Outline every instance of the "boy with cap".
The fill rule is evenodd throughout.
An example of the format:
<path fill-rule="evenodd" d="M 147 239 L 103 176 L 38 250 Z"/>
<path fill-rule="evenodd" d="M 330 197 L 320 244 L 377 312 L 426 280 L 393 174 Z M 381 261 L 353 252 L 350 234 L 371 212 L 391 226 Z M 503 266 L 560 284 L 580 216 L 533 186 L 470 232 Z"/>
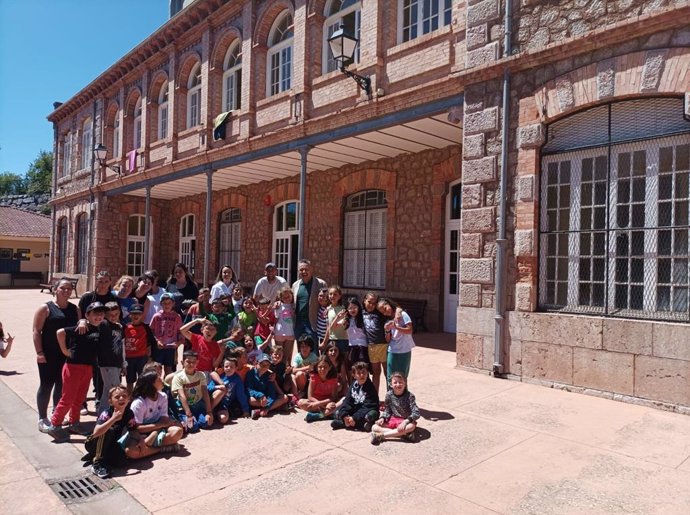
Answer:
<path fill-rule="evenodd" d="M 61 398 L 53 412 L 48 433 L 58 442 L 69 440 L 69 436 L 61 427 L 65 418 L 69 412 L 69 432 L 85 435 L 89 432 L 80 423 L 80 412 L 82 404 L 85 401 L 92 376 L 93 367 L 96 366 L 99 350 L 110 345 L 110 332 L 106 324 L 102 324 L 106 309 L 101 302 L 93 302 L 86 307 L 85 315 L 88 324 L 86 332 L 79 334 L 76 326 L 68 327 L 57 331 L 56 335 L 59 346 L 66 359 L 62 372 L 63 386 Z"/>
<path fill-rule="evenodd" d="M 153 359 L 164 366 L 164 372 L 166 376 L 175 370 L 177 358 L 177 347 L 185 342 L 180 332 L 182 325 L 182 320 L 179 314 L 174 310 L 175 306 L 175 301 L 173 295 L 166 292 L 161 295 L 160 300 L 161 310 L 153 316 L 150 326 L 156 340 L 156 346 L 153 351 Z"/>
<path fill-rule="evenodd" d="M 288 399 L 276 384 L 276 374 L 270 369 L 271 359 L 265 352 L 258 357 L 256 366 L 248 372 L 245 380 L 245 384 L 249 398 L 249 403 L 251 407 L 255 408 L 252 412 L 252 419 L 256 419 L 267 416 L 268 412 L 276 409 L 286 404 Z"/>
<path fill-rule="evenodd" d="M 143 369 L 150 357 L 152 352 L 152 348 L 158 344 L 149 326 L 143 322 L 144 318 L 143 306 L 137 303 L 131 306 L 129 312 L 131 322 L 125 326 L 124 331 L 126 364 L 127 363 L 126 377 L 128 394 L 131 396 L 134 384 L 139 376 L 143 373 Z"/>
<path fill-rule="evenodd" d="M 105 305 L 106 310 L 104 323 L 108 329 L 110 335 L 109 344 L 99 348 L 98 361 L 103 387 L 98 410 L 98 414 L 108 409 L 109 395 L 110 389 L 121 384 L 121 376 L 126 366 L 125 362 L 124 345 L 124 337 L 122 325 L 120 324 L 121 314 L 120 305 L 116 302 L 107 302 Z"/>

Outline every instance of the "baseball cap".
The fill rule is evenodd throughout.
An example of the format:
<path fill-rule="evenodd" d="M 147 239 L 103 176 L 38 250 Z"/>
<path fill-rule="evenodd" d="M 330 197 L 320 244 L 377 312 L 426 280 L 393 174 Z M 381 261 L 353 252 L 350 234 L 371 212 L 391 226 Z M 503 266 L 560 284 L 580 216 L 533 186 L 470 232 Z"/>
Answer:
<path fill-rule="evenodd" d="M 104 312 L 108 310 L 107 309 L 101 302 L 93 302 L 87 306 L 86 311 L 87 314 L 92 311 L 100 311 Z"/>
<path fill-rule="evenodd" d="M 276 263 L 271 262 L 267 262 L 265 266 L 265 270 L 269 268 L 277 268 L 275 264 Z"/>
<path fill-rule="evenodd" d="M 266 361 L 270 362 L 271 360 L 271 358 L 265 353 L 263 353 L 259 355 L 257 359 L 257 363 L 264 362 L 262 361 Z"/>
<path fill-rule="evenodd" d="M 118 303 L 114 301 L 109 301 L 111 302 L 107 302 L 104 307 L 109 311 L 117 309 L 120 309 L 120 307 Z"/>
<path fill-rule="evenodd" d="M 160 302 L 162 302 L 165 300 L 170 300 L 174 301 L 174 297 L 171 293 L 165 292 L 167 293 L 162 294 L 160 298 Z"/>
<path fill-rule="evenodd" d="M 143 306 L 139 305 L 141 304 L 135 303 L 137 304 L 133 304 L 129 309 L 129 313 L 143 313 Z"/>

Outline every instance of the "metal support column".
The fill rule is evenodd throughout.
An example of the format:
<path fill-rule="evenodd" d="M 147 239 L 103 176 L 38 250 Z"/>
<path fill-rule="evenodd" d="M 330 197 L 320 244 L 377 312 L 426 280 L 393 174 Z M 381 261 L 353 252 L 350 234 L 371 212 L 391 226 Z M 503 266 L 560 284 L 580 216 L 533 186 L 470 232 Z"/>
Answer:
<path fill-rule="evenodd" d="M 203 281 L 204 286 L 208 285 L 209 262 L 210 258 L 210 248 L 211 226 L 212 196 L 212 176 L 213 170 L 209 170 L 206 172 L 207 176 L 207 188 L 206 207 L 205 220 L 204 243 L 204 258 Z"/>
<path fill-rule="evenodd" d="M 145 207 L 145 216 L 144 239 L 144 267 L 143 267 L 145 271 L 149 269 L 150 243 L 150 209 L 151 185 L 147 186 L 146 185 Z"/>
<path fill-rule="evenodd" d="M 306 200 L 307 163 L 307 156 L 312 146 L 303 146 L 298 149 L 301 158 L 300 177 L 299 209 L 298 218 L 298 259 L 302 259 L 306 257 L 304 254 L 304 230 L 305 222 Z"/>

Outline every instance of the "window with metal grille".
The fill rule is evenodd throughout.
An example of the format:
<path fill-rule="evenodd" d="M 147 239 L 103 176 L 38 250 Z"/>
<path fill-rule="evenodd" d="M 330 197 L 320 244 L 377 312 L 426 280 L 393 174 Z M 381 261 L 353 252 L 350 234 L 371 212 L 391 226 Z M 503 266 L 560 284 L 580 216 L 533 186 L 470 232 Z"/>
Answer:
<path fill-rule="evenodd" d="M 195 215 L 191 214 L 187 214 L 181 218 L 179 233 L 180 238 L 179 249 L 179 261 L 186 265 L 191 275 L 194 275 L 195 251 L 196 240 L 195 231 Z"/>
<path fill-rule="evenodd" d="M 55 266 L 57 271 L 62 272 L 67 272 L 66 267 L 67 246 L 68 236 L 68 222 L 66 217 L 62 217 L 58 222 L 57 233 L 57 240 L 58 244 L 57 253 L 57 258 Z"/>
<path fill-rule="evenodd" d="M 690 281 L 688 233 L 690 212 L 690 122 L 683 118 L 682 99 L 660 98 L 613 103 L 570 116 L 549 126 L 547 140 L 543 150 L 541 177 L 540 232 L 540 276 L 539 303 L 542 308 L 579 313 L 595 313 L 613 316 L 690 321 L 689 291 Z"/>
<path fill-rule="evenodd" d="M 233 269 L 238 277 L 240 276 L 241 235 L 241 210 L 238 208 L 231 208 L 222 212 L 220 216 L 219 263 L 230 265 Z"/>
<path fill-rule="evenodd" d="M 76 236 L 77 236 L 75 244 L 76 250 L 76 273 L 81 274 L 87 274 L 88 250 L 88 222 L 86 213 L 82 213 L 77 216 L 76 225 Z"/>
<path fill-rule="evenodd" d="M 349 196 L 345 199 L 343 250 L 343 286 L 352 287 L 379 289 L 385 289 L 387 209 L 386 192 L 382 190 L 366 190 Z"/>

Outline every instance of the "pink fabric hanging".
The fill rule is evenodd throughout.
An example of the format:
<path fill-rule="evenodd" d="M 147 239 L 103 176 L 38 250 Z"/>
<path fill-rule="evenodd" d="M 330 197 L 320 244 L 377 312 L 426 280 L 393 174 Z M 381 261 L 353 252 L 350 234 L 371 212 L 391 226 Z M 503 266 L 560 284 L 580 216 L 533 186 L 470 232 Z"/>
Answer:
<path fill-rule="evenodd" d="M 127 153 L 127 171 L 128 173 L 132 173 L 136 171 L 137 165 L 136 167 L 137 150 L 133 150 Z"/>

